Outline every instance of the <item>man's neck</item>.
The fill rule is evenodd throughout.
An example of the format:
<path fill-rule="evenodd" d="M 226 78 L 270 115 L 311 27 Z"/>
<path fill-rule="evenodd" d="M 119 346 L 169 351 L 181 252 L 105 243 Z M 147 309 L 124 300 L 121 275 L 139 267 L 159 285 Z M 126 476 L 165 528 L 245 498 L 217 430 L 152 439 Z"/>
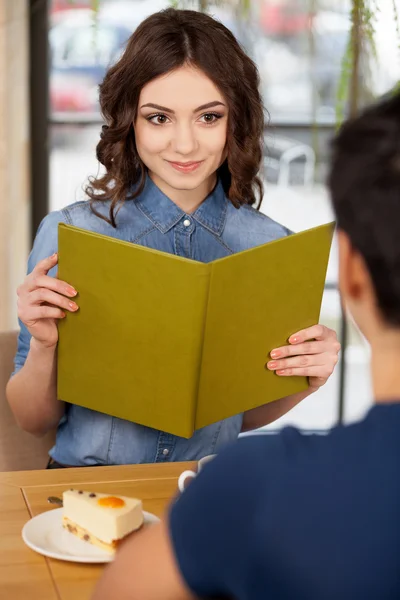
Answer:
<path fill-rule="evenodd" d="M 373 386 L 375 399 L 376 403 L 386 403 L 396 401 L 400 402 L 400 332 L 391 330 L 387 330 L 386 332 L 379 336 L 379 340 L 371 343 L 372 354 L 371 363 Z"/>

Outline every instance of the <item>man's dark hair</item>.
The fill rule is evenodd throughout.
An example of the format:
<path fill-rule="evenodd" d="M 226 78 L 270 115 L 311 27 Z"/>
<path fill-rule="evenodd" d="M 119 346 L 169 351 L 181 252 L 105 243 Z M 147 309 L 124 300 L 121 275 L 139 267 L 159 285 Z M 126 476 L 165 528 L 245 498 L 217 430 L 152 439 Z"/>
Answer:
<path fill-rule="evenodd" d="M 353 246 L 364 258 L 372 280 L 381 313 L 387 323 L 396 326 L 400 326 L 400 93 L 366 110 L 358 117 L 345 123 L 340 130 L 333 142 L 333 159 L 329 182 L 333 204 L 336 213 L 338 227 L 348 235 Z"/>

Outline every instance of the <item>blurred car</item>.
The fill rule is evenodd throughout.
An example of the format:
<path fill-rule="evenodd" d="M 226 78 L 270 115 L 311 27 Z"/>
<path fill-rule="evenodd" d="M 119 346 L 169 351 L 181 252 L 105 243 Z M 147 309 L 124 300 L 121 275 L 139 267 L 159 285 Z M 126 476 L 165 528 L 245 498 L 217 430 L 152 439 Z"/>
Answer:
<path fill-rule="evenodd" d="M 349 17 L 333 11 L 319 10 L 313 18 L 313 37 L 314 51 L 312 56 L 310 50 L 310 35 L 306 32 L 290 36 L 284 39 L 266 38 L 257 43 L 257 61 L 261 75 L 264 100 L 271 113 L 272 119 L 281 122 L 309 123 L 314 117 L 319 121 L 335 122 L 335 112 L 337 100 L 337 89 L 342 69 L 342 62 L 350 35 L 350 22 Z"/>
<path fill-rule="evenodd" d="M 310 10 L 306 3 L 300 3 L 293 0 L 276 0 L 274 1 L 268 0 L 261 3 L 260 8 L 260 26 L 267 35 L 272 37 L 276 36 L 281 37 L 298 34 L 300 32 L 307 30 L 310 14 Z"/>
<path fill-rule="evenodd" d="M 131 0 L 127 2 L 102 3 L 98 12 L 83 8 L 60 11 L 52 15 L 52 22 L 49 34 L 50 58 L 50 106 L 54 121 L 68 119 L 68 115 L 76 119 L 78 112 L 82 119 L 98 113 L 98 87 L 108 67 L 119 58 L 129 37 L 144 18 L 166 6 L 165 0 Z"/>

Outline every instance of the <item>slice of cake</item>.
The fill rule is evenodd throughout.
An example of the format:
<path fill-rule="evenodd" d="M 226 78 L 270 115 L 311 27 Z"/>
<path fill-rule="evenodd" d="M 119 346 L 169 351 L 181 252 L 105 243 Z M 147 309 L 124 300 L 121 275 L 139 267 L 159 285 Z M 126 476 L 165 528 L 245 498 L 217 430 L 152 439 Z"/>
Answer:
<path fill-rule="evenodd" d="M 141 527 L 143 522 L 142 502 L 137 499 L 121 496 L 116 496 L 108 494 L 71 489 L 63 493 L 63 526 L 73 534 L 86 541 L 110 552 L 114 552 L 117 546 L 127 535 Z"/>

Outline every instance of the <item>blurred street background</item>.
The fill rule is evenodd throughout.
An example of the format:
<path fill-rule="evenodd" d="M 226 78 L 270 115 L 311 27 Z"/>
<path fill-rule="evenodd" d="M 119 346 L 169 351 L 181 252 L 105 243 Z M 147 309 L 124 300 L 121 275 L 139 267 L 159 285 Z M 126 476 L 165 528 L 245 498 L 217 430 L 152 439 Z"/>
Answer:
<path fill-rule="evenodd" d="M 266 190 L 260 210 L 297 232 L 333 219 L 325 183 L 329 158 L 329 142 L 340 119 L 350 113 L 347 90 L 350 84 L 349 65 L 355 58 L 348 44 L 355 32 L 351 17 L 354 3 L 349 0 L 228 0 L 222 2 L 149 0 L 33 0 L 29 5 L 23 0 L 16 0 L 8 15 L 27 20 L 24 26 L 14 31 L 26 36 L 26 69 L 30 66 L 30 82 L 25 97 L 31 121 L 24 130 L 32 135 L 28 145 L 34 155 L 27 159 L 26 168 L 31 170 L 24 189 L 27 200 L 17 218 L 14 208 L 2 206 L 15 231 L 22 213 L 27 219 L 25 226 L 32 234 L 45 211 L 59 209 L 85 197 L 82 189 L 88 177 L 100 171 L 94 154 L 102 123 L 98 102 L 98 87 L 108 66 L 118 59 L 128 38 L 141 21 L 154 12 L 172 5 L 206 11 L 220 20 L 231 30 L 258 65 L 266 113 L 265 146 L 262 172 Z M 345 361 L 326 386 L 270 428 L 275 429 L 289 422 L 309 430 L 325 430 L 340 420 L 347 422 L 360 418 L 371 404 L 372 394 L 368 370 L 369 346 L 348 319 L 345 328 L 337 288 L 337 258 L 334 244 L 330 263 L 320 322 L 335 328 L 346 346 Z M 360 107 L 389 92 L 399 80 L 400 66 L 398 17 L 400 0 L 363 0 L 364 14 L 358 34 L 363 37 L 360 47 L 362 52 L 356 77 Z M 0 328 L 15 326 L 14 293 L 12 289 L 30 244 L 30 238 L 18 253 L 18 267 L 12 269 L 7 298 L 10 307 Z M 15 251 L 3 247 L 9 261 L 15 260 Z M 13 98 L 9 91 L 6 104 L 12 113 Z M 3 70 L 13 79 L 10 67 L 3 64 Z M 11 51 L 13 60 L 22 60 Z"/>

